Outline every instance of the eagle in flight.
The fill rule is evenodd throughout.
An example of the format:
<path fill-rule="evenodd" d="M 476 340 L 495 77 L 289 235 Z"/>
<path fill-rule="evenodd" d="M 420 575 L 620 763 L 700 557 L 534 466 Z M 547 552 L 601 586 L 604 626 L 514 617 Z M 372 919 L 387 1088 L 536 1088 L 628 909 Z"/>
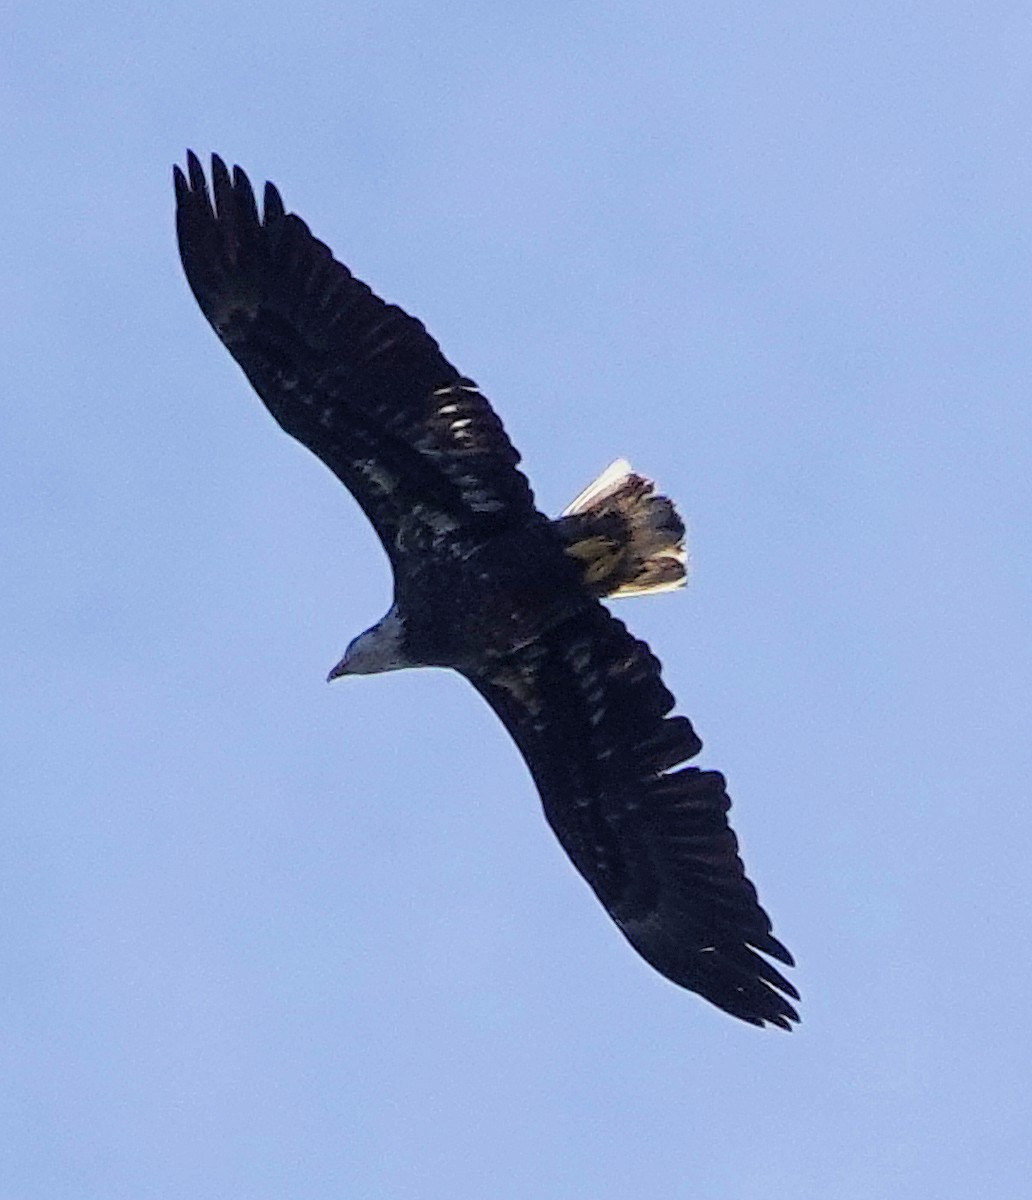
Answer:
<path fill-rule="evenodd" d="M 789 1029 L 799 1016 L 788 999 L 799 994 L 769 959 L 793 965 L 743 869 L 727 816 L 730 803 L 722 774 L 685 765 L 702 746 L 685 716 L 670 716 L 675 701 L 661 679 L 659 661 L 600 601 L 609 597 L 668 589 L 685 581 L 684 527 L 671 502 L 622 461 L 615 463 L 556 520 L 540 512 L 501 422 L 475 383 L 450 364 L 419 321 L 382 300 L 347 270 L 266 183 L 261 211 L 245 173 L 212 156 L 211 185 L 192 151 L 185 171 L 174 168 L 179 248 L 186 277 L 201 310 L 279 424 L 323 461 L 351 492 L 379 535 L 393 570 L 395 597 L 385 617 L 353 640 L 329 678 L 421 666 L 449 667 L 464 675 L 497 714 L 524 757 L 541 797 L 546 818 L 566 852 L 628 941 L 658 972 L 746 1022 Z"/>

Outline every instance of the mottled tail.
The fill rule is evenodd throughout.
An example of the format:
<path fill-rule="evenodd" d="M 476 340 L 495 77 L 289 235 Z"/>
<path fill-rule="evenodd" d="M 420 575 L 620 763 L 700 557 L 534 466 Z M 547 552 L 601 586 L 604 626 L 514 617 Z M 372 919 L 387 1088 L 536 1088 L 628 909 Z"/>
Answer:
<path fill-rule="evenodd" d="M 687 573 L 684 524 L 670 499 L 656 493 L 654 482 L 633 472 L 627 460 L 620 459 L 612 464 L 574 500 L 554 523 L 568 553 L 581 567 L 585 584 L 598 597 L 616 597 L 672 590 L 685 584 Z"/>

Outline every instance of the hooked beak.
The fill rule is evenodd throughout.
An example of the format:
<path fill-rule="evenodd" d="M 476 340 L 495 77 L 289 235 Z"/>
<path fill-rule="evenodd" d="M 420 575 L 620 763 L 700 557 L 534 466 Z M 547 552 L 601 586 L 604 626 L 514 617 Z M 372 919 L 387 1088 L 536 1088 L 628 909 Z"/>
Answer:
<path fill-rule="evenodd" d="M 344 658 L 333 667 L 327 676 L 326 681 L 329 683 L 341 677 L 351 673 L 347 665 L 347 657 Z"/>

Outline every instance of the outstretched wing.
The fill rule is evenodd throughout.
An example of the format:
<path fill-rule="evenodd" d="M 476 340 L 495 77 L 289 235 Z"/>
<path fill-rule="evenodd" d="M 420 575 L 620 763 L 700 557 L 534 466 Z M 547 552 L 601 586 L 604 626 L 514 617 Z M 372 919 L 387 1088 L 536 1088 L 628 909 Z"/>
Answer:
<path fill-rule="evenodd" d="M 668 715 L 675 701 L 660 679 L 660 665 L 650 650 L 600 605 L 595 605 L 516 654 L 488 677 L 469 677 L 507 727 L 523 755 L 540 792 L 546 817 L 571 859 L 632 945 L 662 974 L 749 1023 L 787 1028 L 799 1015 L 781 993 L 797 999 L 798 992 L 763 955 L 792 966 L 791 954 L 771 933 L 771 923 L 747 877 L 726 815 L 730 805 L 721 773 L 689 767 L 671 770 L 698 753 L 702 745 L 686 717 Z"/>
<path fill-rule="evenodd" d="M 335 259 L 298 216 L 286 213 L 275 186 L 265 184 L 264 213 L 260 215 L 249 181 L 238 167 L 230 174 L 220 158 L 212 158 L 213 203 L 201 164 L 191 151 L 186 171 L 174 170 L 179 248 L 188 282 L 204 314 L 280 425 L 319 457 L 352 491 L 392 554 L 399 523 L 423 516 L 436 531 L 478 522 L 498 528 L 533 512 L 533 497 L 525 477 L 515 468 L 520 458 L 484 396 L 448 362 L 420 322 L 378 298 Z"/>

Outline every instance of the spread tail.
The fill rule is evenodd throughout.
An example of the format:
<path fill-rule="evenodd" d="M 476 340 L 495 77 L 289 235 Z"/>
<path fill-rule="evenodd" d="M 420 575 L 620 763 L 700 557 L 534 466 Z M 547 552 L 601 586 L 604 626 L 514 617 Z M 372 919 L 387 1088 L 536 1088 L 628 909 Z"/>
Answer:
<path fill-rule="evenodd" d="M 566 553 L 579 562 L 585 583 L 597 597 L 615 597 L 672 590 L 685 584 L 687 573 L 684 524 L 670 499 L 656 493 L 654 482 L 634 472 L 625 459 L 615 461 L 567 507 L 554 524 L 565 545 Z"/>

